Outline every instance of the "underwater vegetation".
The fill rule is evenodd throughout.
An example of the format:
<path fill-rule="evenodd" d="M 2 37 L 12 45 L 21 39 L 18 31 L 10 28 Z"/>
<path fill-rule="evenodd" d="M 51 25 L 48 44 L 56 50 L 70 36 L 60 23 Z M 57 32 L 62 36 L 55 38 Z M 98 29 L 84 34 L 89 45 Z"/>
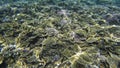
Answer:
<path fill-rule="evenodd" d="M 118 4 L 115 3 L 120 1 L 118 0 L 106 0 L 54 0 L 39 0 L 35 2 L 32 3 L 31 0 L 27 2 L 18 2 L 20 1 L 13 3 L 13 2 L 18 0 L 8 0 L 12 2 L 11 3 L 3 5 L 0 6 L 0 68 L 120 68 L 120 8 Z"/>

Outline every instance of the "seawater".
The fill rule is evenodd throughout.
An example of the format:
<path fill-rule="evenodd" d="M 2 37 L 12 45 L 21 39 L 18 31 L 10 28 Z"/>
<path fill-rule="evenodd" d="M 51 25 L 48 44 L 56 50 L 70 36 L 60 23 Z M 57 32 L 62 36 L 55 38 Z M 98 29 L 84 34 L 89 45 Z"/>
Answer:
<path fill-rule="evenodd" d="M 120 68 L 120 0 L 0 0 L 0 68 Z"/>

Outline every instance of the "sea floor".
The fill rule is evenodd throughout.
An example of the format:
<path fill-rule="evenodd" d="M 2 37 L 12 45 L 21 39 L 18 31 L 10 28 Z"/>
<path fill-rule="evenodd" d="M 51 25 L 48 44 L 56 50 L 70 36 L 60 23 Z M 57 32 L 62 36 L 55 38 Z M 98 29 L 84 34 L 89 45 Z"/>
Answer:
<path fill-rule="evenodd" d="M 119 6 L 120 1 L 118 0 L 85 0 L 52 0 L 47 0 L 41 1 L 43 0 L 30 1 L 24 0 L 20 1 L 14 0 L 16 1 L 10 0 L 6 1 L 2 0 L 4 1 L 0 1 L 0 53 L 0 68 L 120 68 L 120 4 Z"/>

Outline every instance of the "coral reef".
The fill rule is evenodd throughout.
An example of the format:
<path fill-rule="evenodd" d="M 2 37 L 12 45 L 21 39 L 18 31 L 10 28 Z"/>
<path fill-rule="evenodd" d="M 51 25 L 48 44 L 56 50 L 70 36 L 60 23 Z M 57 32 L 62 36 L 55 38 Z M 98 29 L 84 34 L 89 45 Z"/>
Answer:
<path fill-rule="evenodd" d="M 31 3 L 31 1 L 29 2 L 20 2 L 18 1 L 14 3 L 12 2 L 11 3 L 0 6 L 0 67 L 3 68 L 119 68 L 120 66 L 120 9 L 119 5 L 113 5 L 116 3 L 111 0 L 78 0 L 43 0 L 39 0 L 35 2 Z M 98 6 L 94 4 L 99 3 Z M 9 1 L 14 1 L 15 0 L 11 0 Z"/>

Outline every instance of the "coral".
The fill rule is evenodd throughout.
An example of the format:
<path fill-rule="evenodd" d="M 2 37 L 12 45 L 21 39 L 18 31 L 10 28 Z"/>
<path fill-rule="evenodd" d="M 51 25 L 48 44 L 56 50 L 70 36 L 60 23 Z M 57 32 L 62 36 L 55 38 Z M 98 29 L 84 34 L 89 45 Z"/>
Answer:
<path fill-rule="evenodd" d="M 115 14 L 111 15 L 107 15 L 105 19 L 106 19 L 107 22 L 111 25 L 120 25 L 120 14 Z"/>
<path fill-rule="evenodd" d="M 14 2 L 0 6 L 0 67 L 7 68 L 116 68 L 120 67 L 120 10 L 118 6 L 119 5 L 114 5 L 115 3 L 111 0 L 110 1 L 106 0 L 74 0 L 39 0 L 35 2 L 31 1 L 33 0 L 28 1 L 26 2 L 22 2 L 18 1 L 13 3 Z"/>

